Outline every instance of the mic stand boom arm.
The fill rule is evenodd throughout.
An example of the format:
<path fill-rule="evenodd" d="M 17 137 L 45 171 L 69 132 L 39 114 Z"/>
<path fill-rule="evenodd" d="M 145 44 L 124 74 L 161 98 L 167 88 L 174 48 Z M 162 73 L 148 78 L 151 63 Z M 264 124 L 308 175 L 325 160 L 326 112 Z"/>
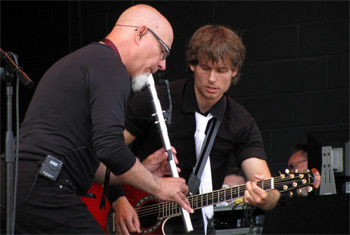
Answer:
<path fill-rule="evenodd" d="M 172 178 L 173 177 L 179 177 L 176 166 L 174 158 L 172 153 L 171 146 L 163 113 L 157 94 L 155 87 L 155 83 L 152 74 L 148 74 L 150 75 L 147 78 L 147 84 L 152 97 L 152 101 L 154 106 L 156 119 L 156 123 L 163 143 L 163 145 L 168 154 L 168 161 L 171 171 Z M 182 208 L 182 215 L 184 223 L 186 227 L 187 232 L 189 232 L 193 230 L 193 229 L 190 217 L 188 212 Z"/>

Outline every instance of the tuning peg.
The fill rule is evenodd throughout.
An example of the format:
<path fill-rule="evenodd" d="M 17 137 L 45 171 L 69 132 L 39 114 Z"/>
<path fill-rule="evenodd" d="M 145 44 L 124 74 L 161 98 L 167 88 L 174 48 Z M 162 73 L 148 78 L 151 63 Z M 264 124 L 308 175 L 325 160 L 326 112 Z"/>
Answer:
<path fill-rule="evenodd" d="M 285 173 L 288 174 L 290 173 L 290 170 L 289 169 L 285 169 Z"/>
<path fill-rule="evenodd" d="M 307 190 L 310 194 L 311 191 L 313 191 L 313 187 L 309 186 L 308 185 Z"/>
<path fill-rule="evenodd" d="M 302 190 L 300 189 L 299 190 L 298 188 L 297 193 L 299 196 L 302 194 Z"/>
<path fill-rule="evenodd" d="M 292 198 L 293 196 L 293 192 L 291 190 L 289 193 L 289 197 Z"/>
<path fill-rule="evenodd" d="M 295 169 L 295 173 L 299 173 L 299 170 L 297 169 Z"/>

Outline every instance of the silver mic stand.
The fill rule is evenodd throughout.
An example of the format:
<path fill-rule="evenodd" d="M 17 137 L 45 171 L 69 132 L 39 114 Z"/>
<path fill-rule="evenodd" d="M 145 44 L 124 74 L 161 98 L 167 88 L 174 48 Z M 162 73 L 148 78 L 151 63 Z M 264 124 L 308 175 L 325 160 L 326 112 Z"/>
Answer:
<path fill-rule="evenodd" d="M 172 178 L 173 177 L 179 177 L 176 166 L 174 158 L 172 153 L 170 141 L 168 135 L 167 129 L 164 118 L 162 109 L 157 94 L 155 87 L 155 83 L 152 74 L 148 74 L 150 75 L 147 78 L 147 84 L 152 97 L 153 104 L 154 104 L 155 113 L 156 119 L 157 117 L 156 123 L 158 127 L 158 131 L 159 131 L 162 138 L 163 145 L 168 154 L 168 161 L 171 171 Z M 189 214 L 185 209 L 181 208 L 182 210 L 182 215 L 184 223 L 186 227 L 187 232 L 193 231 L 193 228 Z"/>

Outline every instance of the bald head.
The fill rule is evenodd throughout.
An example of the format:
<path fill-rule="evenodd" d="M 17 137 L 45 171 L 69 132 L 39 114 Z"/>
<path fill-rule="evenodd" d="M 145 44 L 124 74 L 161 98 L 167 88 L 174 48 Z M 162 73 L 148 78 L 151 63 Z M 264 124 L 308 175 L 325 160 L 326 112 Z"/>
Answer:
<path fill-rule="evenodd" d="M 154 8 L 148 5 L 143 4 L 139 4 L 129 8 L 123 12 L 117 21 L 116 24 L 132 25 L 140 26 L 138 25 L 146 25 L 150 28 L 155 31 L 162 28 L 171 28 L 171 26 L 167 19 L 159 12 Z"/>
<path fill-rule="evenodd" d="M 123 12 L 117 20 L 116 25 L 124 25 L 139 26 L 144 25 L 154 31 L 161 38 L 165 41 L 173 41 L 173 31 L 171 25 L 167 19 L 158 11 L 154 8 L 148 5 L 143 4 L 139 4 L 129 8 Z M 116 26 L 113 30 L 122 31 L 126 29 L 124 29 Z"/>
<path fill-rule="evenodd" d="M 131 77 L 140 74 L 154 73 L 158 70 L 165 70 L 166 66 L 164 55 L 164 51 L 169 50 L 171 47 L 173 40 L 173 30 L 169 22 L 161 13 L 151 6 L 143 4 L 138 4 L 127 9 L 121 14 L 110 34 L 106 38 L 110 39 L 117 47 L 120 53 L 123 62 L 126 66 Z"/>

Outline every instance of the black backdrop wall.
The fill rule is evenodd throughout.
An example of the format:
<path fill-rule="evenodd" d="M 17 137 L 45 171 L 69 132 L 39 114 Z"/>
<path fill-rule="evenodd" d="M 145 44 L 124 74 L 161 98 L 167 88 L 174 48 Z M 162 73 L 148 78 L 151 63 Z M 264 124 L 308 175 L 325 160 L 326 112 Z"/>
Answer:
<path fill-rule="evenodd" d="M 247 49 L 247 58 L 242 71 L 242 80 L 229 90 L 229 95 L 242 104 L 255 118 L 262 132 L 268 158 L 268 162 L 273 174 L 286 168 L 290 150 L 296 143 L 306 143 L 308 132 L 327 130 L 348 130 L 349 119 L 349 1 L 5 1 L 1 0 L 0 4 L 1 14 L 1 37 L 0 46 L 4 51 L 13 52 L 19 56 L 19 64 L 36 84 L 50 65 L 65 55 L 91 42 L 101 40 L 110 31 L 121 12 L 132 5 L 139 3 L 146 3 L 155 7 L 166 16 L 173 26 L 175 36 L 171 55 L 167 61 L 167 71 L 164 75 L 170 80 L 180 79 L 188 76 L 185 69 L 185 45 L 194 31 L 201 26 L 207 24 L 225 24 L 236 30 L 242 37 Z M 20 119 L 22 120 L 35 89 L 26 89 L 20 85 Z M 3 152 L 4 133 L 6 129 L 6 107 L 5 84 L 1 84 L 1 143 Z"/>

